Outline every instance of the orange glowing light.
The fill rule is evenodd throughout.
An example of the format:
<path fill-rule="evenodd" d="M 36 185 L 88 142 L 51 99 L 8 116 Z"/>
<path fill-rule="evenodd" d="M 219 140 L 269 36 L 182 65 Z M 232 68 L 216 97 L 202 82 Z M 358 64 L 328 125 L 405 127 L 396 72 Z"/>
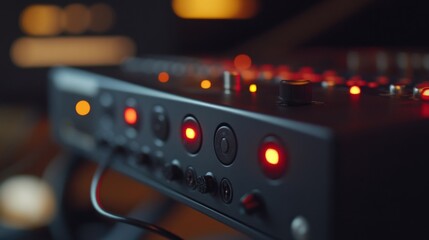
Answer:
<path fill-rule="evenodd" d="M 266 162 L 272 165 L 277 165 L 279 163 L 279 159 L 280 159 L 279 153 L 276 149 L 272 148 L 269 148 L 265 150 L 265 158 Z"/>
<path fill-rule="evenodd" d="M 108 30 L 113 26 L 115 19 L 115 13 L 113 9 L 109 5 L 102 3 L 98 3 L 93 5 L 89 8 L 91 19 L 89 29 L 95 32 L 100 33 L 104 32 Z"/>
<path fill-rule="evenodd" d="M 169 80 L 169 74 L 166 72 L 161 72 L 158 74 L 158 78 L 159 82 L 164 83 L 168 82 Z"/>
<path fill-rule="evenodd" d="M 27 37 L 18 39 L 13 42 L 10 53 L 13 63 L 18 66 L 23 68 L 32 67 L 48 67 L 56 65 L 87 66 L 93 66 L 116 65 L 122 63 L 123 60 L 134 55 L 136 51 L 134 41 L 128 37 L 116 36 L 104 37 L 62 37 L 40 38 L 31 38 Z"/>
<path fill-rule="evenodd" d="M 50 36 L 59 34 L 62 31 L 60 22 L 62 11 L 58 6 L 46 4 L 38 4 L 34 5 L 31 5 L 24 9 L 20 17 L 20 24 L 21 30 L 27 34 L 31 35 L 40 36 Z"/>
<path fill-rule="evenodd" d="M 211 82 L 208 80 L 202 80 L 200 86 L 201 84 L 201 88 L 206 89 L 212 88 L 211 87 Z"/>
<path fill-rule="evenodd" d="M 421 99 L 427 101 L 429 101 L 429 88 L 424 88 L 423 90 L 422 88 L 421 95 Z"/>
<path fill-rule="evenodd" d="M 185 130 L 185 134 L 186 138 L 190 140 L 194 140 L 196 137 L 196 132 L 193 128 L 187 127 Z"/>
<path fill-rule="evenodd" d="M 234 59 L 234 65 L 237 70 L 243 70 L 248 69 L 250 68 L 252 64 L 252 60 L 251 60 L 250 56 L 249 56 L 245 54 L 238 54 Z"/>
<path fill-rule="evenodd" d="M 174 12 L 178 17 L 186 19 L 246 19 L 251 18 L 256 15 L 259 9 L 259 0 L 172 0 L 172 7 Z"/>
<path fill-rule="evenodd" d="M 255 84 L 251 84 L 249 87 L 249 92 L 253 93 L 257 92 L 257 85 Z"/>
<path fill-rule="evenodd" d="M 354 86 L 350 87 L 349 93 L 353 95 L 357 95 L 361 93 L 361 89 L 357 86 Z"/>
<path fill-rule="evenodd" d="M 71 4 L 65 7 L 62 15 L 61 16 L 61 23 L 64 30 L 69 33 L 75 34 L 79 34 L 84 32 L 88 30 L 90 25 L 91 19 L 91 15 L 90 11 L 85 5 L 76 3 L 75 4 Z"/>
<path fill-rule="evenodd" d="M 136 124 L 138 119 L 138 115 L 136 109 L 135 109 L 131 107 L 127 107 L 124 112 L 124 119 L 127 124 L 132 125 Z"/>
<path fill-rule="evenodd" d="M 75 108 L 76 113 L 81 116 L 85 116 L 89 114 L 91 109 L 90 104 L 88 101 L 84 100 L 81 100 L 76 103 Z"/>

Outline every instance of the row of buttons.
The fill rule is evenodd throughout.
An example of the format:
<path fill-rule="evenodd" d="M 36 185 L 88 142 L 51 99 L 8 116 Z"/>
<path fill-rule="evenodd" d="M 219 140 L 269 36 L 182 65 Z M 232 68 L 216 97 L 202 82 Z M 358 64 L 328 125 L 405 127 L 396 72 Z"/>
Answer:
<path fill-rule="evenodd" d="M 276 137 L 272 135 L 264 138 L 260 146 L 258 153 L 258 157 L 261 168 L 267 177 L 274 179 L 278 179 L 284 174 L 287 163 L 286 161 L 287 157 L 282 142 Z M 217 127 L 214 137 L 214 149 L 218 160 L 224 165 L 231 165 L 234 161 L 236 157 L 238 148 L 236 135 L 231 127 L 227 124 L 223 123 Z M 196 154 L 200 151 L 203 139 L 201 126 L 197 118 L 191 115 L 187 115 L 183 120 L 181 126 L 181 135 L 184 148 L 191 154 Z M 158 140 L 166 141 L 169 134 L 169 123 L 166 111 L 162 106 L 155 106 L 152 111 L 151 120 L 153 134 L 155 135 Z M 128 105 L 125 109 L 123 115 L 125 123 L 133 127 L 137 127 L 139 123 L 139 117 L 136 108 Z"/>

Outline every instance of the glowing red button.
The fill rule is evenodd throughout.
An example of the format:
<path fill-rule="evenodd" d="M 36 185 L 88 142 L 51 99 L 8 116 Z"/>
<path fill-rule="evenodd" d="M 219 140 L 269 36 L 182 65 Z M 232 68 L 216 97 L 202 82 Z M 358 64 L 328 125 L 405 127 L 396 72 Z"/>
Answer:
<path fill-rule="evenodd" d="M 425 88 L 421 90 L 421 99 L 425 101 L 429 101 L 429 88 Z"/>
<path fill-rule="evenodd" d="M 202 140 L 202 135 L 200 126 L 197 120 L 192 116 L 187 116 L 183 121 L 182 123 L 181 132 L 182 139 L 185 149 L 190 153 L 194 154 L 198 152 L 201 146 Z"/>
<path fill-rule="evenodd" d="M 124 111 L 124 119 L 127 124 L 131 125 L 135 125 L 137 123 L 138 119 L 138 114 L 135 108 L 130 107 L 126 107 Z"/>
<path fill-rule="evenodd" d="M 185 129 L 185 134 L 186 138 L 190 140 L 194 140 L 196 137 L 196 133 L 194 129 L 189 127 Z"/>
<path fill-rule="evenodd" d="M 276 149 L 272 148 L 267 148 L 265 151 L 265 158 L 266 162 L 272 165 L 277 165 L 279 162 L 279 153 Z"/>
<path fill-rule="evenodd" d="M 270 136 L 265 138 L 260 147 L 259 152 L 259 159 L 260 165 L 263 171 L 266 176 L 272 179 L 277 179 L 281 177 L 285 173 L 287 165 L 287 154 L 283 145 L 278 138 L 273 136 Z"/>

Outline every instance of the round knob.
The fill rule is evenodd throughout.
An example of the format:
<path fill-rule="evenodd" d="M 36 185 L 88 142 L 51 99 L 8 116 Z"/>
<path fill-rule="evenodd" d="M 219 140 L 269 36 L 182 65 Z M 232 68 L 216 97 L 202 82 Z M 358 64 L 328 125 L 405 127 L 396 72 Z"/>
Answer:
<path fill-rule="evenodd" d="M 166 179 L 170 181 L 179 180 L 182 178 L 182 171 L 178 165 L 173 163 L 166 163 L 164 166 L 163 170 L 163 174 Z"/>
<path fill-rule="evenodd" d="M 312 86 L 310 81 L 306 80 L 282 80 L 280 83 L 279 95 L 279 99 L 281 103 L 288 105 L 304 105 L 311 104 L 312 100 Z"/>
<path fill-rule="evenodd" d="M 197 183 L 196 181 L 198 191 L 205 194 L 206 193 L 208 193 L 215 192 L 216 188 L 216 181 L 215 179 L 212 175 L 208 174 L 204 175 L 206 176 L 201 176 L 197 178 Z"/>

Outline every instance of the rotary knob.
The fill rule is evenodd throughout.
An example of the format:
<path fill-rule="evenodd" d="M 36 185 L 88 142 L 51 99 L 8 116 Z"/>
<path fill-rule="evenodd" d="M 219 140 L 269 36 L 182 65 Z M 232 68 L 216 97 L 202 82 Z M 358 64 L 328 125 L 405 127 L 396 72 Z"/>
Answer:
<path fill-rule="evenodd" d="M 312 85 L 310 81 L 306 80 L 282 80 L 280 83 L 279 93 L 279 97 L 280 103 L 293 106 L 306 105 L 311 104 L 312 100 Z"/>
<path fill-rule="evenodd" d="M 206 193 L 210 193 L 215 192 L 216 188 L 216 181 L 214 177 L 209 173 L 204 176 L 202 176 L 198 177 L 196 181 L 197 189 L 200 192 L 204 194 Z"/>

